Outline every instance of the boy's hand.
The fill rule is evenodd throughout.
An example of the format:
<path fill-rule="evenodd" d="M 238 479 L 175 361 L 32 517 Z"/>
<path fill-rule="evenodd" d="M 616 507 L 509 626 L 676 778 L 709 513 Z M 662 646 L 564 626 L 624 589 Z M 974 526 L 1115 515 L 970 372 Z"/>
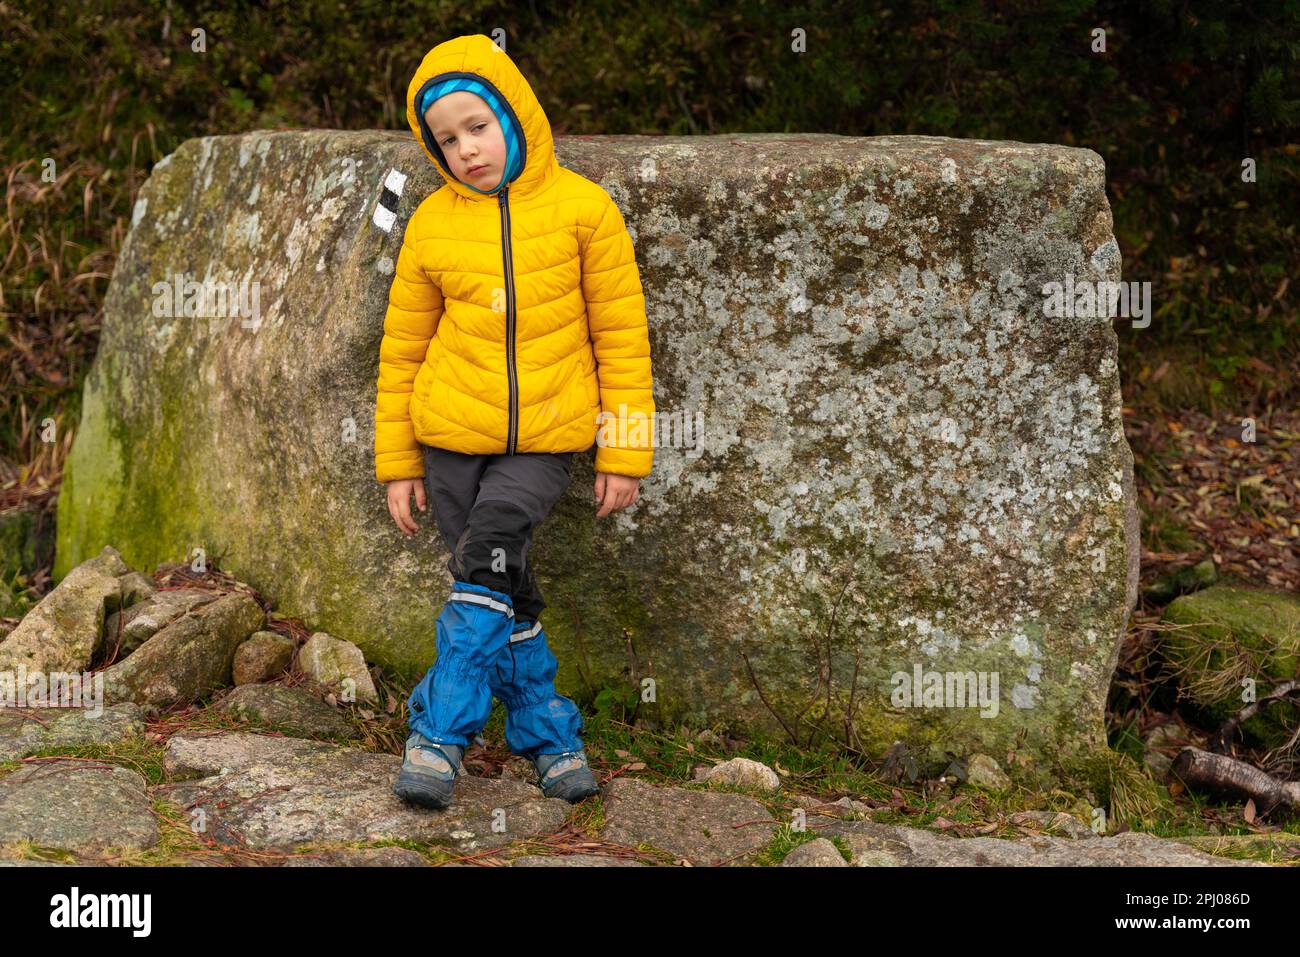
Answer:
<path fill-rule="evenodd" d="M 618 474 L 597 472 L 595 479 L 595 492 L 597 503 L 601 506 L 597 513 L 597 518 L 604 517 L 612 512 L 630 506 L 638 499 L 640 479 Z"/>
<path fill-rule="evenodd" d="M 387 482 L 387 503 L 390 514 L 401 531 L 409 538 L 420 528 L 413 520 L 410 509 L 410 496 L 414 493 L 418 508 L 424 512 L 426 508 L 425 487 L 422 479 L 406 479 Z"/>

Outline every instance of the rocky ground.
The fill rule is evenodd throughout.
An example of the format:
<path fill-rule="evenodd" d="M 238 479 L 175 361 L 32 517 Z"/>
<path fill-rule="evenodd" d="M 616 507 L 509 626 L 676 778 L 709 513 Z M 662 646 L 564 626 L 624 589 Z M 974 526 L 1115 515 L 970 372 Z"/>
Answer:
<path fill-rule="evenodd" d="M 68 708 L 9 715 L 0 744 L 10 758 L 41 751 L 0 778 L 0 838 L 9 864 L 70 863 L 301 866 L 349 865 L 458 866 L 625 866 L 778 864 L 782 866 L 1037 865 L 1265 866 L 1212 853 L 1233 851 L 1241 843 L 1227 838 L 1170 840 L 1135 832 L 1099 837 L 1068 813 L 1026 812 L 1016 822 L 1032 833 L 1018 839 L 966 838 L 873 821 L 873 809 L 848 797 L 828 803 L 810 795 L 782 794 L 780 816 L 773 814 L 773 792 L 752 774 L 757 764 L 738 758 L 714 771 L 718 780 L 669 786 L 622 775 L 604 780 L 600 797 L 576 806 L 541 796 L 526 762 L 511 762 L 497 778 L 463 773 L 453 805 L 445 812 L 409 807 L 389 790 L 401 757 L 344 743 L 249 731 L 173 734 L 163 745 L 158 769 L 49 752 L 142 739 L 146 725 L 137 705 L 115 705 L 96 720 Z M 1300 838 L 1275 834 L 1270 840 L 1281 856 L 1300 852 Z"/>
<path fill-rule="evenodd" d="M 443 812 L 408 806 L 390 791 L 401 762 L 400 739 L 374 730 L 392 719 L 398 699 L 381 691 L 356 646 L 322 633 L 304 635 L 268 614 L 249 590 L 192 587 L 135 573 L 110 549 L 77 567 L 0 642 L 0 668 L 102 673 L 105 695 L 102 711 L 73 707 L 10 707 L 0 710 L 0 863 L 11 866 L 92 863 L 119 865 L 687 866 L 1128 865 L 1262 866 L 1300 861 L 1300 837 L 1285 833 L 1169 839 L 1132 831 L 1097 836 L 1079 813 L 1028 810 L 1006 815 L 996 828 L 1014 837 L 989 837 L 995 826 L 971 827 L 938 817 L 926 828 L 899 825 L 889 804 L 846 795 L 834 800 L 790 787 L 772 767 L 744 757 L 702 759 L 690 779 L 666 781 L 634 761 L 598 768 L 602 793 L 575 806 L 541 795 L 530 763 L 478 744 L 468 751 L 453 805 Z"/>

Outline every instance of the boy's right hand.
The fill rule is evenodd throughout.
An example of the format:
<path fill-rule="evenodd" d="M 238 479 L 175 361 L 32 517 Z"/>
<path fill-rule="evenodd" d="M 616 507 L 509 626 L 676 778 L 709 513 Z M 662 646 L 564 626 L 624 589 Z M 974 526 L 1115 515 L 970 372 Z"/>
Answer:
<path fill-rule="evenodd" d="M 398 527 L 409 539 L 420 527 L 413 521 L 410 509 L 410 499 L 413 492 L 420 512 L 426 510 L 425 486 L 423 479 L 406 479 L 387 482 L 387 499 L 389 511 Z"/>

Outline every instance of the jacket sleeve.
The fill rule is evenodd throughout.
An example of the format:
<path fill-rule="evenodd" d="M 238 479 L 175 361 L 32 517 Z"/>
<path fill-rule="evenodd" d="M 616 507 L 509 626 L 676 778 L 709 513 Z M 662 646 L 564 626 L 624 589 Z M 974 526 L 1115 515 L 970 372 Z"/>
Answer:
<path fill-rule="evenodd" d="M 606 194 L 606 202 L 596 225 L 580 231 L 582 262 L 582 287 L 597 370 L 602 411 L 597 429 L 596 471 L 641 478 L 650 473 L 653 463 L 654 405 L 650 347 L 644 295 L 632 240 L 617 204 Z"/>
<path fill-rule="evenodd" d="M 378 481 L 387 482 L 399 479 L 418 479 L 424 476 L 422 449 L 415 437 L 409 407 L 415 376 L 424 360 L 429 343 L 436 331 L 443 312 L 443 293 L 419 265 L 415 250 L 403 237 L 390 290 L 381 343 L 375 418 L 375 473 Z M 414 216 L 407 228 L 408 236 L 414 223 Z"/>

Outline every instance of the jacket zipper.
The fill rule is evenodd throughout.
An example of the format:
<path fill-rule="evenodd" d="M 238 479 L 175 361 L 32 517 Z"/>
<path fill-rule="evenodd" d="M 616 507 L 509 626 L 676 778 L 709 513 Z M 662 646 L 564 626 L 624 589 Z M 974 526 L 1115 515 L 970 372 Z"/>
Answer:
<path fill-rule="evenodd" d="M 518 398 L 517 379 L 515 364 L 515 294 L 513 278 L 510 221 L 508 199 L 508 186 L 503 186 L 498 195 L 501 214 L 505 284 L 507 298 L 506 323 L 506 336 L 508 388 L 509 395 L 508 404 L 507 454 L 514 455 L 517 441 Z"/>
<path fill-rule="evenodd" d="M 515 455 L 517 443 L 518 395 L 517 374 L 515 366 L 515 297 L 510 240 L 510 222 L 508 202 L 508 186 L 503 186 L 498 193 L 498 201 L 502 219 L 503 251 L 507 297 L 507 366 L 509 393 L 507 444 L 507 454 Z M 519 143 L 521 151 L 520 161 L 521 169 L 527 166 L 528 158 L 527 139 L 522 134 L 523 126 L 507 98 L 489 80 L 478 74 L 465 71 L 449 71 L 424 81 L 413 102 L 418 103 L 431 86 L 449 79 L 464 79 L 479 82 L 496 96 L 520 132 Z M 454 175 L 439 145 L 433 137 L 423 115 L 419 114 L 419 127 L 423 141 L 431 154 L 436 157 L 448 174 Z"/>

